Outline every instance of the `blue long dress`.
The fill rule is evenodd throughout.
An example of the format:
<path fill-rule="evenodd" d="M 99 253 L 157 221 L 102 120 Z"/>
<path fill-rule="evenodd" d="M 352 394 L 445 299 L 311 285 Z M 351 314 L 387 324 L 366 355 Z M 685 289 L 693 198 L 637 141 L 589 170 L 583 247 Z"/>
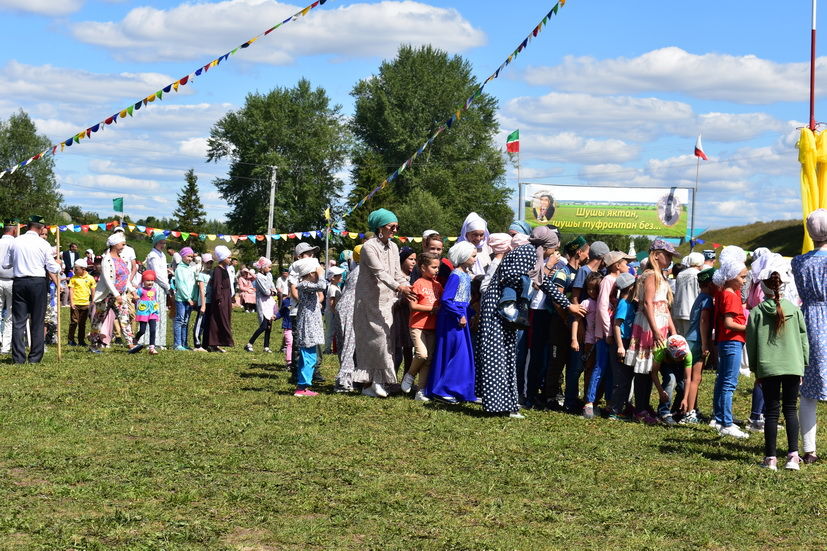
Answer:
<path fill-rule="evenodd" d="M 802 308 L 806 325 L 810 349 L 808 366 L 806 366 L 800 392 L 803 397 L 814 400 L 827 401 L 827 252 L 811 251 L 793 258 L 791 264 L 797 290 L 802 302 Z"/>
<path fill-rule="evenodd" d="M 468 273 L 456 268 L 448 277 L 441 297 L 437 318 L 435 347 L 425 394 L 430 397 L 449 397 L 461 401 L 472 402 L 476 400 L 475 389 L 475 372 L 473 348 L 469 326 L 460 327 L 459 322 L 462 316 L 469 320 L 468 308 L 471 297 L 471 279 Z"/>

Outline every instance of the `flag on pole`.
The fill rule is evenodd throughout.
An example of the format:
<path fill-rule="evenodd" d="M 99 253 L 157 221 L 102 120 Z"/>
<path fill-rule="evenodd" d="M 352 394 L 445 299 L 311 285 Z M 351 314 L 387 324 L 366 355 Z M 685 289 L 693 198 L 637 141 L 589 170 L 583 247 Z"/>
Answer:
<path fill-rule="evenodd" d="M 123 197 L 118 197 L 120 198 L 113 198 L 113 209 L 115 212 L 119 212 L 123 213 L 124 212 L 123 205 Z"/>
<path fill-rule="evenodd" d="M 330 207 L 326 208 L 324 212 L 324 216 L 327 221 L 330 221 L 331 218 Z"/>
<path fill-rule="evenodd" d="M 699 157 L 704 160 L 708 160 L 707 156 L 703 150 L 701 138 L 700 133 L 695 144 L 694 155 L 697 157 Z"/>
<path fill-rule="evenodd" d="M 519 153 L 520 149 L 520 143 L 519 130 L 515 130 L 515 131 L 508 135 L 506 142 L 506 148 L 507 152 L 512 153 Z"/>

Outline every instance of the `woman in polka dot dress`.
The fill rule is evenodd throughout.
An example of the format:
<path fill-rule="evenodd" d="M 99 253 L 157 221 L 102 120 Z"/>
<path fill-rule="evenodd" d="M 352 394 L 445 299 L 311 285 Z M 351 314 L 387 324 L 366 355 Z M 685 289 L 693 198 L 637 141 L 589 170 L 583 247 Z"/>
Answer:
<path fill-rule="evenodd" d="M 482 299 L 480 328 L 478 336 L 477 359 L 477 396 L 481 397 L 483 407 L 486 412 L 508 415 L 520 419 L 518 400 L 516 360 L 516 329 L 506 324 L 497 312 L 497 306 L 505 288 L 511 287 L 520 290 L 522 277 L 538 269 L 542 270 L 542 282 L 538 287 L 554 302 L 576 314 L 582 315 L 581 308 L 570 303 L 554 284 L 550 276 L 559 258 L 557 251 L 560 242 L 555 231 L 541 232 L 545 238 L 540 240 L 532 239 L 532 244 L 522 245 L 504 257 Z M 534 230 L 549 230 L 545 226 Z"/>

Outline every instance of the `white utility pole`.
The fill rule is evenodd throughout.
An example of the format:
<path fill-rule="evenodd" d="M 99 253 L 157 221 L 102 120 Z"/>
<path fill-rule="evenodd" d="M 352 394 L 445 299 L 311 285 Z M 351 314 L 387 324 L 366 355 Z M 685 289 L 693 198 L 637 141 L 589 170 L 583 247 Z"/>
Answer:
<path fill-rule="evenodd" d="M 271 169 L 269 210 L 266 243 L 266 258 L 272 260 L 271 256 L 272 242 L 271 236 L 274 232 L 273 224 L 274 208 L 277 170 L 277 166 L 272 166 Z"/>

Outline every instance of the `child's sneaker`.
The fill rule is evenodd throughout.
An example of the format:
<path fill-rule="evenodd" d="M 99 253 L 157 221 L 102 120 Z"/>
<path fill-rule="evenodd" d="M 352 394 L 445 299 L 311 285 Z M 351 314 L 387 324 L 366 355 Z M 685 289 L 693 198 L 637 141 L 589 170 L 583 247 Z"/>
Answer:
<path fill-rule="evenodd" d="M 272 352 L 270 348 L 268 347 L 264 347 L 263 352 L 268 354 Z"/>
<path fill-rule="evenodd" d="M 806 452 L 802 458 L 802 461 L 806 464 L 813 464 L 817 462 L 819 458 L 818 457 L 815 452 Z"/>
<path fill-rule="evenodd" d="M 252 344 L 249 343 L 245 345 L 244 350 L 248 352 L 254 352 L 254 349 Z"/>
<path fill-rule="evenodd" d="M 318 393 L 315 392 L 308 389 L 298 389 L 294 392 L 294 396 L 301 397 L 311 397 L 318 396 Z"/>
<path fill-rule="evenodd" d="M 802 460 L 799 455 L 797 453 L 788 455 L 787 462 L 785 466 L 785 470 L 793 470 L 797 471 L 800 470 L 800 464 Z"/>
<path fill-rule="evenodd" d="M 415 396 L 414 400 L 417 401 L 426 402 L 430 402 L 431 400 L 426 396 L 425 395 L 422 390 L 418 390 Z"/>
<path fill-rule="evenodd" d="M 710 420 L 709 425 L 712 428 L 719 431 L 722 427 L 720 423 L 715 419 L 714 418 Z"/>
<path fill-rule="evenodd" d="M 749 433 L 744 432 L 736 425 L 734 424 L 727 427 L 722 427 L 719 431 L 720 436 L 731 436 L 738 439 L 749 439 Z"/>
<path fill-rule="evenodd" d="M 593 405 L 586 405 L 583 409 L 583 417 L 586 419 L 593 419 L 595 416 Z"/>
<path fill-rule="evenodd" d="M 148 350 L 148 354 L 153 355 L 157 355 L 158 353 L 158 352 L 155 346 L 150 345 Z"/>
<path fill-rule="evenodd" d="M 406 395 L 410 392 L 413 386 L 415 379 L 410 373 L 406 373 L 403 378 L 401 385 L 401 389 Z"/>
<path fill-rule="evenodd" d="M 130 354 L 135 354 L 139 352 L 144 348 L 144 344 L 138 344 L 132 348 L 127 352 Z"/>
<path fill-rule="evenodd" d="M 777 464 L 777 459 L 774 457 L 765 457 L 762 463 L 761 462 L 761 467 L 772 471 L 778 471 Z"/>
<path fill-rule="evenodd" d="M 647 425 L 654 425 L 658 424 L 658 420 L 651 416 L 648 411 L 644 410 L 635 414 L 635 420 L 643 423 Z"/>
<path fill-rule="evenodd" d="M 762 414 L 758 419 L 750 419 L 747 429 L 752 432 L 763 433 L 765 426 L 765 422 Z"/>
<path fill-rule="evenodd" d="M 676 422 L 671 414 L 667 414 L 667 415 L 660 416 L 660 423 L 666 426 L 669 427 L 673 426 L 677 424 Z"/>
<path fill-rule="evenodd" d="M 682 425 L 691 424 L 697 424 L 700 422 L 695 411 L 696 410 L 692 410 L 683 417 L 678 423 Z"/>

